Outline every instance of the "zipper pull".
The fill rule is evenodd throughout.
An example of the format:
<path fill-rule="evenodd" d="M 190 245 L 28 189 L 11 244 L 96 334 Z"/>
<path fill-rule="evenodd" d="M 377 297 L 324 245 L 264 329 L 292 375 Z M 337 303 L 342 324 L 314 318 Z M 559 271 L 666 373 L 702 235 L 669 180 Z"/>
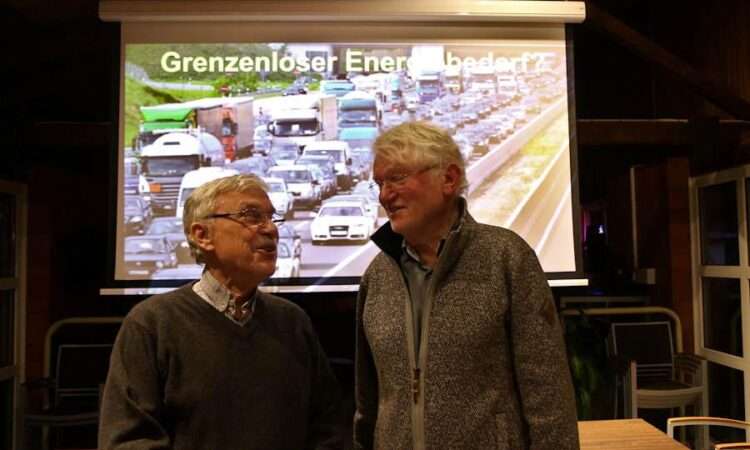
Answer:
<path fill-rule="evenodd" d="M 415 404 L 418 402 L 419 395 L 420 391 L 420 369 L 415 367 L 413 375 L 412 386 L 413 400 Z"/>

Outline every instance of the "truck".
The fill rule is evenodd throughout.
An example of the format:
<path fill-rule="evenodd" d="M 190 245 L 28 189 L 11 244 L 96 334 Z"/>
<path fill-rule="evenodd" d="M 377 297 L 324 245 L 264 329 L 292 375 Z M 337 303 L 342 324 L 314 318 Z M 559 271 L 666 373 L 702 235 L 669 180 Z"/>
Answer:
<path fill-rule="evenodd" d="M 338 113 L 337 98 L 334 96 L 307 94 L 284 99 L 283 105 L 275 109 L 267 128 L 272 137 L 271 148 L 292 143 L 303 149 L 308 144 L 315 141 L 336 139 L 338 132 Z"/>
<path fill-rule="evenodd" d="M 480 93 L 489 94 L 498 94 L 498 82 L 494 67 L 485 65 L 480 65 L 470 69 L 469 74 L 469 90 Z"/>
<path fill-rule="evenodd" d="M 179 189 L 176 213 L 176 218 L 182 219 L 185 202 L 195 189 L 208 182 L 221 178 L 237 175 L 241 172 L 223 167 L 201 167 L 197 169 L 187 172 L 182 178 Z"/>
<path fill-rule="evenodd" d="M 353 182 L 351 150 L 347 142 L 330 140 L 332 141 L 321 141 L 312 143 L 307 145 L 301 157 L 314 156 L 329 156 L 333 158 L 337 186 L 339 190 L 347 190 L 352 188 Z"/>
<path fill-rule="evenodd" d="M 517 78 L 513 75 L 502 75 L 498 77 L 498 93 L 503 95 L 509 99 L 516 100 L 520 98 L 520 93 Z"/>
<path fill-rule="evenodd" d="M 416 81 L 416 92 L 420 103 L 428 103 L 444 95 L 445 91 L 445 79 L 444 46 L 440 45 L 414 45 L 411 50 L 411 55 L 409 61 L 409 69 L 411 77 Z"/>
<path fill-rule="evenodd" d="M 224 149 L 220 141 L 210 133 L 193 129 L 176 132 L 172 132 L 164 134 L 142 149 L 140 154 L 141 172 L 148 185 L 152 209 L 156 215 L 175 215 L 180 184 L 184 175 L 189 172 L 205 166 L 212 166 L 223 167 L 225 163 Z"/>
<path fill-rule="evenodd" d="M 336 97 L 341 97 L 355 90 L 355 85 L 350 80 L 346 79 L 337 79 L 333 80 L 322 80 L 320 83 L 320 92 L 325 95 L 332 95 Z"/>
<path fill-rule="evenodd" d="M 338 118 L 338 124 L 339 128 L 345 128 L 365 126 L 370 127 L 380 127 L 382 116 L 381 102 L 374 96 L 366 92 L 354 91 L 340 98 L 338 102 L 339 115 Z"/>
<path fill-rule="evenodd" d="M 206 98 L 180 103 L 175 103 L 151 106 L 142 106 L 140 110 L 143 119 L 135 147 L 140 148 L 155 141 L 162 132 L 174 130 L 196 128 L 210 133 L 220 140 L 224 149 L 226 159 L 231 161 L 239 157 L 250 156 L 254 145 L 253 137 L 255 128 L 252 97 L 223 97 L 219 98 Z"/>
<path fill-rule="evenodd" d="M 454 94 L 461 94 L 464 90 L 464 86 L 462 74 L 460 68 L 456 66 L 447 66 L 445 69 L 445 86 L 448 91 Z"/>
<path fill-rule="evenodd" d="M 416 83 L 416 92 L 420 103 L 428 103 L 436 99 L 441 97 L 445 94 L 444 73 L 438 70 L 424 70 L 417 76 Z"/>

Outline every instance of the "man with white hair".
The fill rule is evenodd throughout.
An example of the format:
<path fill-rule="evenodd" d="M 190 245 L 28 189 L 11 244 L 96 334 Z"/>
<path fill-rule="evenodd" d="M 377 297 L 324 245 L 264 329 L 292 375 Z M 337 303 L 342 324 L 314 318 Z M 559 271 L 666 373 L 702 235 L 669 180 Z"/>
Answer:
<path fill-rule="evenodd" d="M 258 285 L 274 273 L 278 238 L 277 218 L 262 181 L 253 175 L 239 175 L 211 181 L 197 188 L 186 201 L 183 218 L 185 234 L 197 261 L 206 264 L 201 279 L 169 293 L 153 296 L 134 307 L 124 320 L 114 346 L 102 403 L 99 438 L 99 449 L 326 449 L 341 448 L 336 419 L 339 405 L 337 384 L 307 315 L 297 305 L 258 290 Z"/>
<path fill-rule="evenodd" d="M 572 450 L 578 448 L 577 422 L 574 396 L 559 323 L 548 282 L 532 249 L 512 231 L 476 222 L 467 211 L 466 202 L 461 195 L 466 186 L 465 167 L 458 147 L 448 133 L 428 123 L 410 122 L 385 131 L 374 143 L 373 181 L 380 187 L 379 199 L 390 220 L 371 237 L 381 250 L 362 277 L 357 307 L 354 442 L 357 449 L 441 449 Z"/>

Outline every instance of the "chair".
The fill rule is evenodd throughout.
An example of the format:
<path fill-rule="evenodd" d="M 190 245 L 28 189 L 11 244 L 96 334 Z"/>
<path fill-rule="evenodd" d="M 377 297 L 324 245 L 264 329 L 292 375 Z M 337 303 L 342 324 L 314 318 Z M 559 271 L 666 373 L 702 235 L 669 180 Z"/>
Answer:
<path fill-rule="evenodd" d="M 677 427 L 698 425 L 703 426 L 720 426 L 744 430 L 746 434 L 750 429 L 750 422 L 726 418 L 701 416 L 690 416 L 686 417 L 681 417 L 669 418 L 667 421 L 667 435 L 674 438 L 674 429 Z M 714 450 L 744 449 L 750 449 L 750 442 L 736 442 L 730 443 L 715 444 Z"/>
<path fill-rule="evenodd" d="M 119 326 L 120 318 L 70 318 L 56 323 L 49 329 L 45 343 L 45 357 L 44 378 L 32 379 L 23 384 L 27 394 L 20 396 L 22 403 L 21 407 L 24 428 L 22 448 L 49 448 L 49 440 L 59 441 L 62 436 L 57 436 L 62 429 L 78 428 L 85 426 L 95 429 L 99 419 L 99 404 L 101 387 L 106 379 L 113 339 L 101 344 L 89 343 L 93 338 L 94 326 Z M 29 401 L 35 391 L 43 392 L 43 402 L 33 402 Z M 68 326 L 68 335 L 61 336 L 56 333 L 64 326 Z M 40 429 L 41 433 L 31 435 L 25 432 L 32 429 Z M 26 438 L 34 436 L 39 441 L 32 444 L 31 440 Z M 79 335 L 72 339 L 70 335 L 75 330 Z M 42 403 L 38 408 L 33 403 Z M 57 433 L 49 435 L 54 429 Z M 91 431 L 83 436 L 92 435 Z"/>
<path fill-rule="evenodd" d="M 702 411 L 706 391 L 707 365 L 705 359 L 698 356 L 681 352 L 681 344 L 677 347 L 678 354 L 674 353 L 673 338 L 670 321 L 655 321 L 651 322 L 612 323 L 612 342 L 613 352 L 617 359 L 627 362 L 623 385 L 624 389 L 624 417 L 636 418 L 638 408 L 680 408 L 680 413 L 684 415 L 686 406 L 695 405 L 697 415 Z"/>

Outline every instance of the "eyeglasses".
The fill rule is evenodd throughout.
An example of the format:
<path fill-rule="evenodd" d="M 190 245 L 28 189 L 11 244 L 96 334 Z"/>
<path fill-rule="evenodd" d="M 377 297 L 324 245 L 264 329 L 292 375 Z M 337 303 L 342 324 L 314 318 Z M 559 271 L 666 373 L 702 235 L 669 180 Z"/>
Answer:
<path fill-rule="evenodd" d="M 374 179 L 373 183 L 378 186 L 381 191 L 386 187 L 393 189 L 397 189 L 403 187 L 409 178 L 421 174 L 438 167 L 437 165 L 432 165 L 416 171 L 409 171 L 395 172 L 385 176 L 382 180 Z"/>
<path fill-rule="evenodd" d="M 248 226 L 259 226 L 270 222 L 274 224 L 284 223 L 284 218 L 275 212 L 265 212 L 255 208 L 246 208 L 236 212 L 222 213 L 212 214 L 205 217 L 206 219 L 215 218 L 228 218 L 237 220 Z"/>

